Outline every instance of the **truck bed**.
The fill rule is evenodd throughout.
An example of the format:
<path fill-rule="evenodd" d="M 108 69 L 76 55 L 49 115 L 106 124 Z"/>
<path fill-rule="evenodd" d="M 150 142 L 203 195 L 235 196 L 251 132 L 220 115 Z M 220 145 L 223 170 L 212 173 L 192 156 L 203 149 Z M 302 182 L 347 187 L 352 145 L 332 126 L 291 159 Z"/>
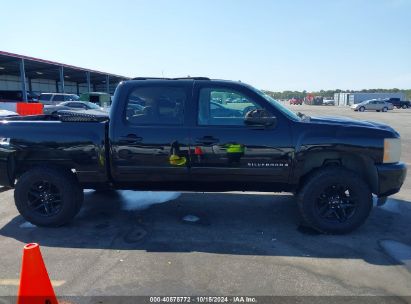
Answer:
<path fill-rule="evenodd" d="M 15 117 L 0 121 L 0 184 L 10 187 L 14 185 L 15 176 L 31 167 L 46 164 L 52 164 L 64 167 L 77 172 L 78 180 L 82 183 L 99 183 L 107 181 L 106 156 L 106 139 L 108 128 L 108 116 L 104 119 L 92 118 L 83 122 L 71 122 L 60 116 L 44 115 L 39 116 Z"/>

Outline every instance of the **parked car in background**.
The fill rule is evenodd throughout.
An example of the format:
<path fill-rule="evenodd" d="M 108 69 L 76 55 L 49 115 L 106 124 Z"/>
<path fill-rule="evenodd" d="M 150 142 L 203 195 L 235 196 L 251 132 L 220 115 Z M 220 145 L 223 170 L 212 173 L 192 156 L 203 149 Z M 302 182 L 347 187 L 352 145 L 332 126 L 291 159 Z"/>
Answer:
<path fill-rule="evenodd" d="M 80 99 L 78 95 L 74 94 L 58 93 L 41 93 L 39 97 L 39 101 L 42 103 L 46 105 L 55 105 L 62 102 L 67 101 L 77 101 Z"/>
<path fill-rule="evenodd" d="M 393 104 L 379 99 L 374 99 L 370 100 L 364 101 L 363 102 L 356 104 L 352 105 L 351 108 L 355 111 L 363 112 L 365 111 L 369 111 L 386 112 L 389 110 L 393 110 L 394 108 Z"/>
<path fill-rule="evenodd" d="M 0 93 L 0 102 L 22 102 L 23 100 L 23 95 L 21 90 L 1 90 Z M 33 92 L 27 91 L 27 101 L 30 102 L 37 102 L 38 100 L 39 95 Z"/>
<path fill-rule="evenodd" d="M 397 108 L 401 108 L 406 109 L 411 107 L 411 102 L 409 101 L 403 101 L 399 98 L 390 98 L 388 99 L 382 99 L 386 102 L 393 104 L 393 106 Z"/>
<path fill-rule="evenodd" d="M 308 96 L 304 98 L 304 103 L 307 105 L 322 105 L 323 101 L 323 97 L 322 96 L 318 96 L 308 95 Z"/>
<path fill-rule="evenodd" d="M 289 100 L 289 104 L 292 105 L 301 105 L 303 104 L 303 100 L 300 98 L 292 98 Z"/>
<path fill-rule="evenodd" d="M 83 93 L 79 96 L 81 101 L 86 101 L 91 102 L 103 108 L 108 108 L 111 104 L 111 98 L 110 94 L 103 92 L 86 92 L 88 93 Z"/>
<path fill-rule="evenodd" d="M 335 104 L 335 100 L 333 99 L 324 99 L 323 101 L 323 105 L 330 106 L 334 106 Z"/>
<path fill-rule="evenodd" d="M 57 114 L 58 111 L 65 110 L 79 111 L 86 110 L 92 110 L 104 112 L 101 107 L 95 104 L 90 102 L 78 101 L 66 101 L 68 102 L 63 102 L 56 105 L 45 105 L 43 110 L 44 114 Z"/>

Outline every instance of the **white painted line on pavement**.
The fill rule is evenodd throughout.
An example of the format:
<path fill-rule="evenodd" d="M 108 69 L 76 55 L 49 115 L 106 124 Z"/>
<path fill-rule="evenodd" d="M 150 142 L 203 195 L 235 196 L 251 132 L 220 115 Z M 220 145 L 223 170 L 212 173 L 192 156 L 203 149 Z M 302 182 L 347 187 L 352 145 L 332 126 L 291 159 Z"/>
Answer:
<path fill-rule="evenodd" d="M 0 279 L 0 286 L 19 286 L 20 282 L 20 280 L 18 279 Z M 67 282 L 63 280 L 52 280 L 51 283 L 53 287 L 57 287 L 61 286 Z"/>

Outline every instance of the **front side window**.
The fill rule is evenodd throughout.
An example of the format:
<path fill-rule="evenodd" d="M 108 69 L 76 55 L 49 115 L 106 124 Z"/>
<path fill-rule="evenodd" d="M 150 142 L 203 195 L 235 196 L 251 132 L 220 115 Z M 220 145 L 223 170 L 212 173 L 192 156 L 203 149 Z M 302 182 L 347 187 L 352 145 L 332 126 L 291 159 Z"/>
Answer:
<path fill-rule="evenodd" d="M 184 116 L 184 107 L 187 97 L 186 91 L 182 88 L 178 87 L 138 87 L 131 92 L 129 96 L 125 115 L 128 122 L 132 124 L 151 125 L 182 125 Z"/>
<path fill-rule="evenodd" d="M 202 88 L 200 91 L 199 100 L 198 123 L 200 125 L 219 125 L 240 126 L 244 126 L 244 119 L 247 113 L 256 109 L 261 109 L 261 106 L 256 103 L 246 96 L 238 92 L 229 89 L 211 88 Z"/>
<path fill-rule="evenodd" d="M 56 102 L 61 102 L 65 101 L 64 99 L 64 95 L 56 94 L 55 96 L 54 94 L 53 101 Z"/>
<path fill-rule="evenodd" d="M 52 95 L 50 94 L 41 94 L 39 98 L 40 101 L 50 101 Z"/>
<path fill-rule="evenodd" d="M 73 94 L 74 95 L 64 95 L 64 100 L 67 101 L 75 101 L 79 100 L 79 97 L 78 96 Z"/>
<path fill-rule="evenodd" d="M 68 107 L 77 108 L 86 108 L 86 106 L 85 105 L 81 103 L 72 102 L 67 104 Z"/>

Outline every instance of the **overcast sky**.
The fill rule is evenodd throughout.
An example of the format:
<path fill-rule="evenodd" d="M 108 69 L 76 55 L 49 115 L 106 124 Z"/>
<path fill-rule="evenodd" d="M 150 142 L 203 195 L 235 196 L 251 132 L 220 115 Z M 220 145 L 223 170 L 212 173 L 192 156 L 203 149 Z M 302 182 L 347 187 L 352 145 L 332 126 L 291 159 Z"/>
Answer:
<path fill-rule="evenodd" d="M 298 90 L 384 88 L 411 88 L 411 0 L 249 0 L 198 0 L 96 1 L 25 1 L 3 0 L 1 4 L 0 31 L 0 50 L 36 57 L 127 76 L 203 76 L 244 81 L 261 89 L 278 90 Z"/>

